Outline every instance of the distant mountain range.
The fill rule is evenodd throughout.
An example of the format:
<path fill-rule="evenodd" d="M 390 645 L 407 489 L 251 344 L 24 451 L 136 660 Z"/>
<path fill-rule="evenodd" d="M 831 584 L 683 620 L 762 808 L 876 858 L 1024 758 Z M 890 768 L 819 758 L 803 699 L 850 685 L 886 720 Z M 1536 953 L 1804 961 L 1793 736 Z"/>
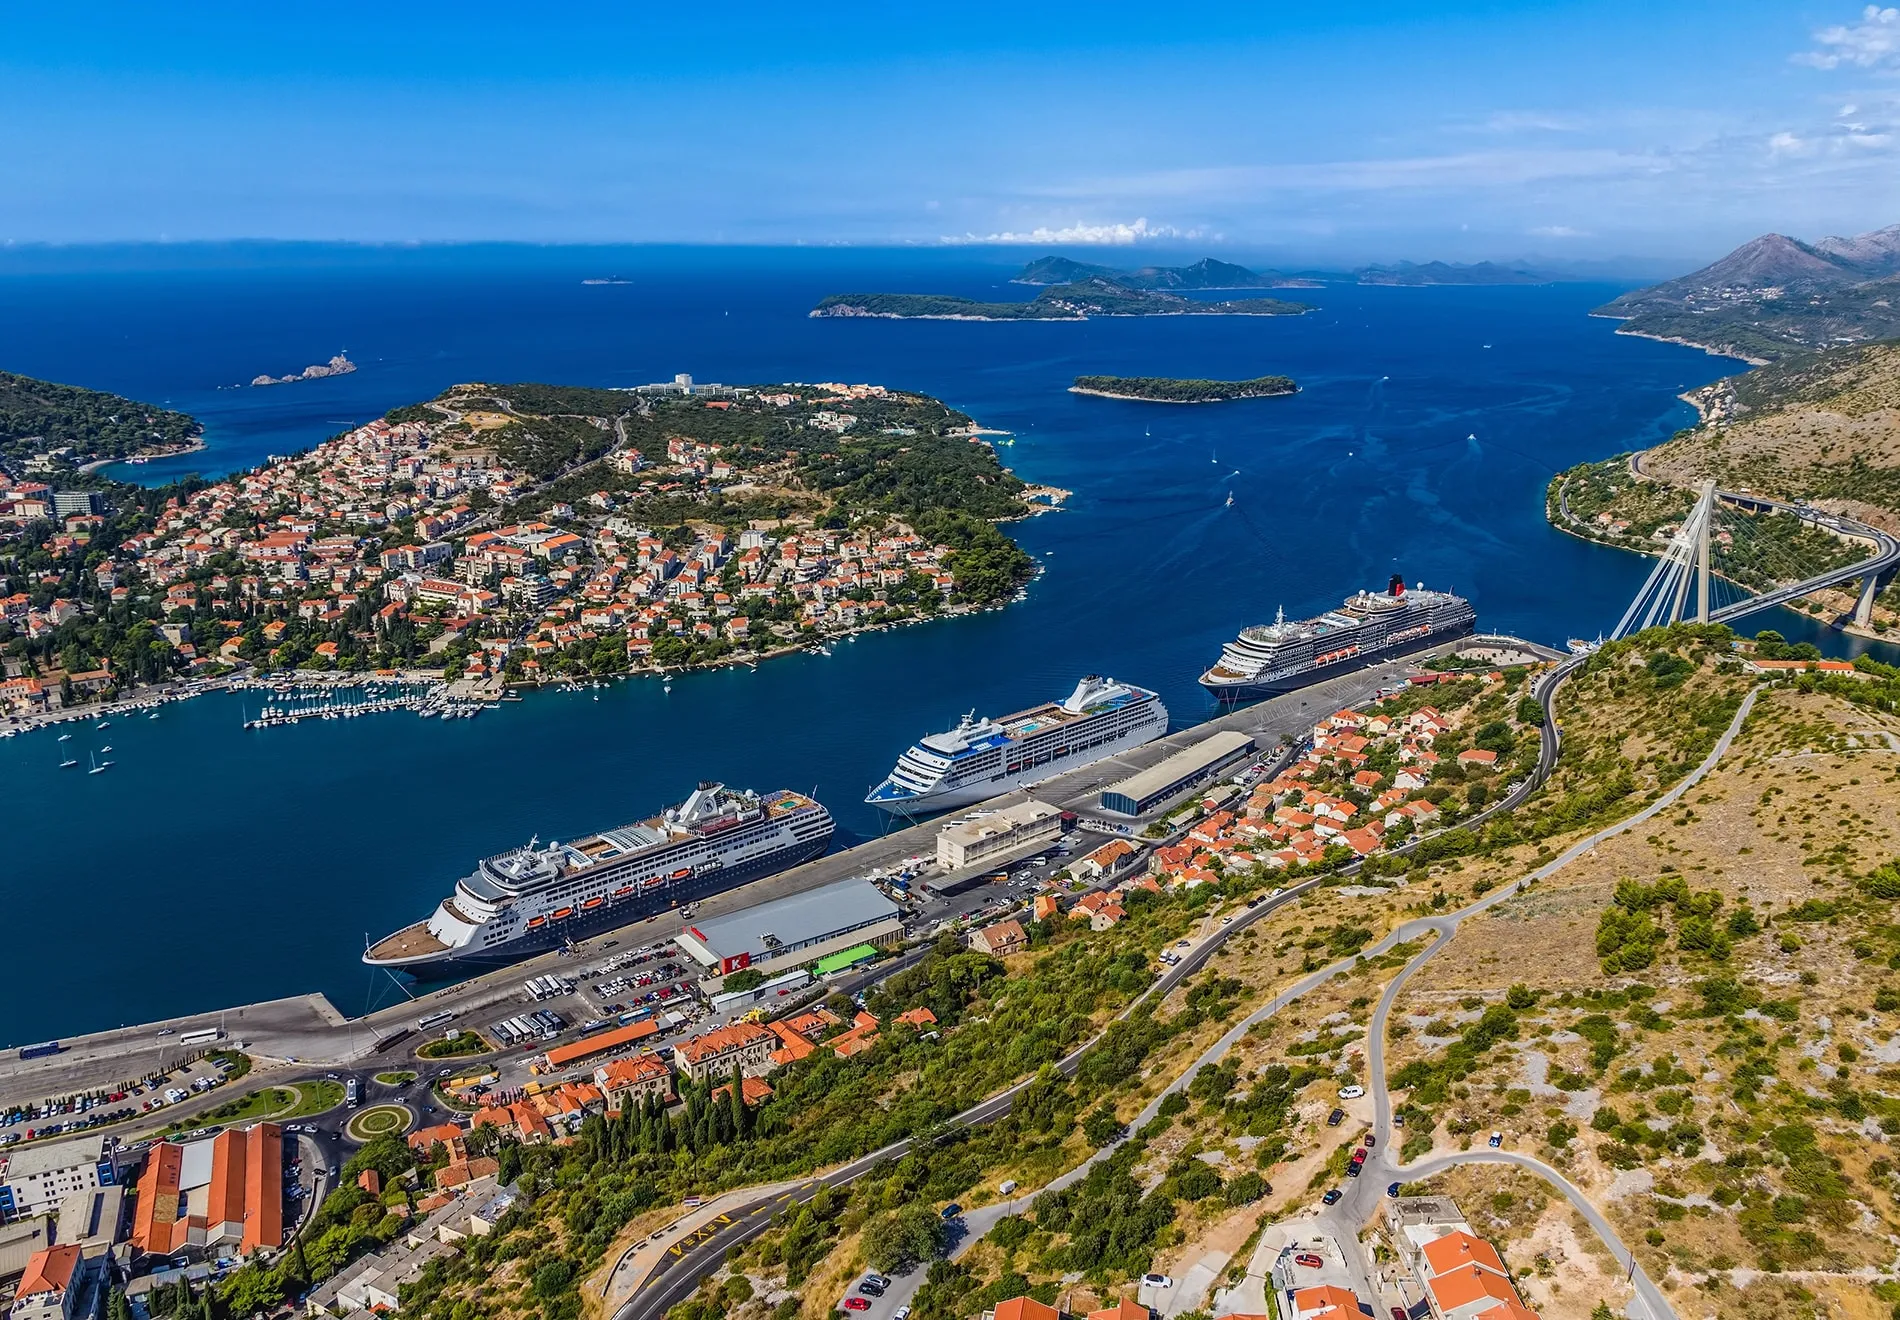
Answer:
<path fill-rule="evenodd" d="M 1810 244 L 1776 233 L 1758 237 L 1702 269 L 1667 282 L 1625 294 L 1598 309 L 1595 314 L 1624 320 L 1619 331 L 1679 342 L 1761 363 L 1790 353 L 1900 336 L 1900 224 L 1851 237 L 1829 237 Z"/>
<path fill-rule="evenodd" d="M 1473 285 L 1519 285 L 1553 283 L 1552 276 L 1487 261 L 1469 265 L 1435 261 L 1424 263 L 1401 262 L 1393 266 L 1370 265 L 1347 273 L 1258 271 L 1207 257 L 1186 267 L 1146 266 L 1132 272 L 1079 262 L 1065 257 L 1049 256 L 1030 262 L 1012 282 L 1038 286 L 1068 284 L 1091 278 L 1106 279 L 1131 289 L 1174 291 L 1262 288 L 1322 288 L 1328 283 L 1356 282 L 1360 284 L 1398 286 Z"/>
<path fill-rule="evenodd" d="M 1421 264 L 1401 262 L 1394 266 L 1368 266 L 1354 272 L 1358 283 L 1365 285 L 1416 286 L 1460 285 L 1535 285 L 1552 283 L 1554 277 L 1520 268 L 1504 266 L 1488 261 L 1468 265 L 1433 261 Z"/>
<path fill-rule="evenodd" d="M 1188 290 L 1217 290 L 1284 287 L 1321 287 L 1321 282 L 1309 277 L 1293 276 L 1271 271 L 1257 272 L 1241 266 L 1206 257 L 1186 267 L 1146 266 L 1132 272 L 1079 262 L 1062 256 L 1047 256 L 1030 262 L 1012 282 L 1037 286 L 1066 285 L 1093 278 L 1106 279 L 1129 289 L 1173 291 Z"/>

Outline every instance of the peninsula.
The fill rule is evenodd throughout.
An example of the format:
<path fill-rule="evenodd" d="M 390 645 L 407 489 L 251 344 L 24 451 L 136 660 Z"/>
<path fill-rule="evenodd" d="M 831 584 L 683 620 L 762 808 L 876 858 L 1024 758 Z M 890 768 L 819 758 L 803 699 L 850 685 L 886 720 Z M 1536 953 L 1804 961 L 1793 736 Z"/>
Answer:
<path fill-rule="evenodd" d="M 1699 410 L 1700 422 L 1645 452 L 1576 466 L 1556 475 L 1548 491 L 1547 516 L 1559 530 L 1620 548 L 1656 554 L 1685 517 L 1702 482 L 1713 477 L 1721 488 L 1799 503 L 1900 532 L 1900 342 L 1840 346 L 1815 353 L 1789 352 L 1765 366 L 1714 382 L 1682 396 Z M 1717 572 L 1747 588 L 1764 589 L 1795 564 L 1820 566 L 1851 561 L 1857 552 L 1836 538 L 1793 518 L 1762 515 L 1751 518 L 1749 536 L 1718 540 L 1714 550 Z M 1870 629 L 1884 635 L 1900 622 L 1900 590 L 1889 587 L 1875 600 Z M 1852 612 L 1853 595 L 1831 587 L 1809 597 L 1810 609 L 1835 618 Z"/>
<path fill-rule="evenodd" d="M 1775 233 L 1760 236 L 1698 271 L 1651 287 L 1631 291 L 1594 310 L 1593 315 L 1623 321 L 1618 333 L 1664 340 L 1744 359 L 1758 365 L 1796 353 L 1895 337 L 1900 334 L 1900 224 L 1849 237 L 1828 237 L 1811 244 Z"/>
<path fill-rule="evenodd" d="M 721 386 L 680 379 L 631 391 L 534 384 L 462 384 L 248 473 L 154 490 L 91 479 L 82 507 L 40 483 L 0 483 L 0 581 L 35 584 L 0 624 L 0 644 L 15 658 L 26 715 L 184 677 L 212 678 L 246 668 L 350 673 L 428 668 L 490 686 L 759 660 L 852 632 L 982 609 L 1010 600 L 1034 571 L 1033 561 L 997 524 L 1049 508 L 1059 493 L 1029 488 L 1001 463 L 970 418 L 925 395 L 868 384 Z M 87 431 L 82 453 L 102 443 Z"/>
<path fill-rule="evenodd" d="M 876 317 L 896 319 L 946 319 L 992 321 L 1052 320 L 1077 321 L 1106 316 L 1222 315 L 1298 315 L 1314 309 L 1305 304 L 1264 297 L 1206 302 L 1159 289 L 1137 288 L 1105 275 L 1093 274 L 1072 282 L 1046 287 L 1032 300 L 1021 302 L 986 302 L 954 295 L 891 293 L 857 293 L 832 295 L 822 299 L 809 315 L 813 317 Z"/>
<path fill-rule="evenodd" d="M 1154 377 L 1124 377 L 1101 375 L 1078 376 L 1069 392 L 1125 400 L 1183 404 L 1195 404 L 1290 395 L 1298 391 L 1298 385 L 1289 377 L 1273 375 L 1235 381 Z"/>
<path fill-rule="evenodd" d="M 201 447 L 202 427 L 193 416 L 108 393 L 0 371 L 0 467 L 52 475 L 78 470 L 89 464 L 188 452 Z"/>

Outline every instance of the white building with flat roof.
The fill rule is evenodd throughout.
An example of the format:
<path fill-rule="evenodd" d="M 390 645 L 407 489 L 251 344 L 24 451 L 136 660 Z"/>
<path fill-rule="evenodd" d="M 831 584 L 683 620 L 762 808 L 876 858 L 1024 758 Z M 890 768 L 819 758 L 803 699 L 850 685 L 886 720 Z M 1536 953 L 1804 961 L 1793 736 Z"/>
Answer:
<path fill-rule="evenodd" d="M 0 1219 L 7 1220 L 57 1212 L 67 1197 L 116 1182 L 108 1153 L 115 1139 L 100 1134 L 46 1145 L 26 1145 L 0 1156 Z"/>
<path fill-rule="evenodd" d="M 1061 812 L 1057 807 L 1031 799 L 1020 804 L 1002 808 L 978 818 L 945 826 L 936 837 L 938 866 L 947 873 L 982 864 L 989 859 L 1016 853 L 1033 845 L 1053 843 L 1061 834 Z"/>

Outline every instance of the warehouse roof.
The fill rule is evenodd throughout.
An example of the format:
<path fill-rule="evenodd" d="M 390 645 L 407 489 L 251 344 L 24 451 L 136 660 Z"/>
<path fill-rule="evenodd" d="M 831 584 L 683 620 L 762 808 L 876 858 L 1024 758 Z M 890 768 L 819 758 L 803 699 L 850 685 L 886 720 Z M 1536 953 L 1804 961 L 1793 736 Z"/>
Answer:
<path fill-rule="evenodd" d="M 629 1047 L 659 1033 L 659 1027 L 650 1020 L 642 1020 L 620 1027 L 584 1036 L 572 1042 L 549 1049 L 546 1056 L 550 1066 L 556 1068 L 612 1050 Z"/>
<path fill-rule="evenodd" d="M 1251 735 L 1234 731 L 1221 731 L 1170 756 L 1155 765 L 1105 789 L 1104 793 L 1118 793 L 1137 801 L 1163 790 L 1253 745 Z"/>
<path fill-rule="evenodd" d="M 747 953 L 760 959 L 780 948 L 793 948 L 901 914 L 899 908 L 866 880 L 846 880 L 691 925 L 685 933 L 722 958 Z"/>

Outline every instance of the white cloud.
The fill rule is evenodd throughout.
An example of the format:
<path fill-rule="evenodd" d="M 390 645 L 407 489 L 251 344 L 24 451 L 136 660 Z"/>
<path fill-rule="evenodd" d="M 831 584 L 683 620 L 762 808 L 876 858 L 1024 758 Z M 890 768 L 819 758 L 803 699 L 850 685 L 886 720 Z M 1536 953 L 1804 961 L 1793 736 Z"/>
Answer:
<path fill-rule="evenodd" d="M 1771 158 L 1798 157 L 1812 154 L 1813 149 L 1812 144 L 1792 132 L 1782 131 L 1772 135 L 1767 143 Z"/>
<path fill-rule="evenodd" d="M 959 236 L 942 236 L 939 241 L 945 244 L 1029 244 L 1130 245 L 1149 240 L 1174 239 L 1196 239 L 1212 237 L 1199 228 L 1182 229 L 1169 225 L 1150 225 L 1144 216 L 1131 223 L 1093 224 L 1079 223 L 1061 227 L 1040 226 L 1027 231 L 1004 231 L 981 235 L 969 233 Z"/>
<path fill-rule="evenodd" d="M 1531 228 L 1529 232 L 1535 236 L 1557 239 L 1586 238 L 1592 236 L 1591 231 L 1581 229 L 1566 225 L 1548 225 Z"/>
<path fill-rule="evenodd" d="M 1822 29 L 1813 35 L 1820 49 L 1803 52 L 1793 57 L 1795 62 L 1821 69 L 1834 69 L 1844 64 L 1865 68 L 1900 65 L 1900 8 L 1871 5 L 1865 6 L 1859 23 L 1837 25 Z"/>

